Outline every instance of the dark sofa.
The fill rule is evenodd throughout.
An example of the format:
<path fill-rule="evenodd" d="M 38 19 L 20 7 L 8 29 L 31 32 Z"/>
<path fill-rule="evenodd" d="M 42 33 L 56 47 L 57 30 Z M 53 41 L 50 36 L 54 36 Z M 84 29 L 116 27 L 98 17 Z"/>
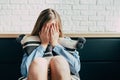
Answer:
<path fill-rule="evenodd" d="M 87 37 L 86 40 L 86 42 L 83 49 L 78 49 L 79 53 L 80 51 L 81 61 L 81 68 L 80 75 L 82 80 L 120 80 L 120 38 L 114 37 L 104 38 L 106 37 L 98 37 L 100 38 L 94 37 Z M 20 65 L 23 53 L 22 50 L 21 45 L 16 42 L 16 38 L 0 38 L 0 80 L 16 80 L 21 76 L 20 73 Z"/>

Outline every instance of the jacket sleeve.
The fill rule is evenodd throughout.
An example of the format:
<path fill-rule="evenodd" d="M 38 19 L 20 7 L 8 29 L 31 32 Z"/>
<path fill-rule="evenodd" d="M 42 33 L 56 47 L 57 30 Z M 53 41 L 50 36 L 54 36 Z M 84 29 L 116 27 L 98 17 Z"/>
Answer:
<path fill-rule="evenodd" d="M 21 73 L 23 76 L 27 76 L 29 68 L 30 65 L 33 59 L 37 57 L 43 57 L 45 49 L 40 45 L 41 46 L 39 46 L 34 50 L 32 52 L 29 56 L 25 53 L 23 56 L 22 62 L 21 65 Z"/>
<path fill-rule="evenodd" d="M 64 48 L 64 47 L 60 45 L 56 45 L 58 46 L 55 46 L 53 50 L 56 54 L 61 55 L 67 60 L 70 66 L 70 69 L 73 74 L 77 74 L 80 70 L 80 64 L 79 53 L 75 50 L 76 51 L 72 51 L 72 53 L 71 53 Z"/>

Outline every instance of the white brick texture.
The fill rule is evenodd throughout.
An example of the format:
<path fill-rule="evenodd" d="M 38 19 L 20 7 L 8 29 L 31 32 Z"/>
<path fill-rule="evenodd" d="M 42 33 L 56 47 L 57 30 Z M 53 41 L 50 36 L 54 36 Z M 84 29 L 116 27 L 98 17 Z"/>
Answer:
<path fill-rule="evenodd" d="M 106 32 L 120 32 L 120 10 L 120 0 L 0 0 L 0 34 L 13 33 L 18 34 L 27 33 L 27 34 L 31 33 L 31 32 L 38 17 L 41 11 L 47 8 L 51 8 L 56 10 L 60 15 L 62 20 L 63 28 L 64 33 L 87 33 Z"/>

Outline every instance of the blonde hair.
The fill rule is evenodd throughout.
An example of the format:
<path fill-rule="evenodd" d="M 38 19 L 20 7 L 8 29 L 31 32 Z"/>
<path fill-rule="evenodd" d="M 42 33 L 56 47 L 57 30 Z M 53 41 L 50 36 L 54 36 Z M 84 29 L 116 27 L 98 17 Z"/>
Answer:
<path fill-rule="evenodd" d="M 59 14 L 54 10 L 49 8 L 44 10 L 40 13 L 40 14 L 37 20 L 35 25 L 31 34 L 33 36 L 39 36 L 39 33 L 44 25 L 51 20 L 56 20 L 56 21 L 58 25 L 60 34 L 59 37 L 63 37 L 62 25 L 61 20 Z"/>

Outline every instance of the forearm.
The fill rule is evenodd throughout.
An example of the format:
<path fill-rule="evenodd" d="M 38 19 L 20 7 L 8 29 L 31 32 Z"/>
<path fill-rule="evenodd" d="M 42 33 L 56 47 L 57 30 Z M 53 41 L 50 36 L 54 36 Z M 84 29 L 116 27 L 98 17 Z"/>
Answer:
<path fill-rule="evenodd" d="M 47 48 L 45 48 L 41 45 L 40 45 L 35 49 L 34 53 L 35 51 L 35 54 L 40 55 L 38 56 L 43 57 L 44 53 L 46 49 Z"/>

